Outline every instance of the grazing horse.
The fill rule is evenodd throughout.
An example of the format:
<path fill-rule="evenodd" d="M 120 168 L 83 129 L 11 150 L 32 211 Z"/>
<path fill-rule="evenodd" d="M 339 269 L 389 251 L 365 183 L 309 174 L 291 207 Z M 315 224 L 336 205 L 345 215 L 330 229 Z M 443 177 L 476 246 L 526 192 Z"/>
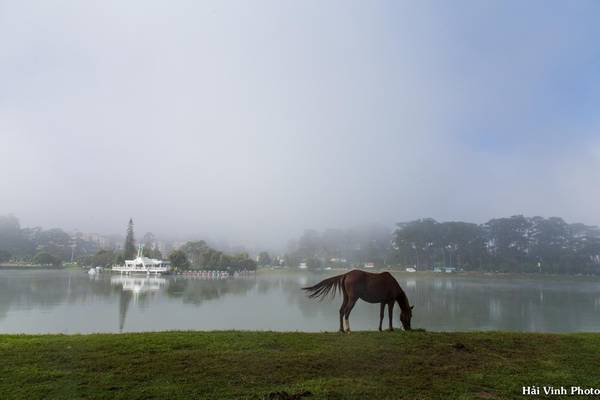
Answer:
<path fill-rule="evenodd" d="M 349 315 L 359 298 L 369 303 L 381 303 L 379 329 L 381 332 L 385 306 L 388 305 L 389 325 L 389 330 L 393 331 L 392 321 L 394 304 L 396 301 L 401 309 L 400 320 L 405 330 L 411 330 L 412 310 L 414 306 L 410 306 L 407 296 L 396 280 L 389 272 L 371 273 L 359 270 L 353 270 L 347 273 L 326 279 L 313 286 L 301 288 L 309 293 L 309 297 L 323 299 L 331 292 L 334 296 L 339 289 L 343 295 L 343 302 L 339 311 L 340 319 L 340 332 L 350 332 Z"/>

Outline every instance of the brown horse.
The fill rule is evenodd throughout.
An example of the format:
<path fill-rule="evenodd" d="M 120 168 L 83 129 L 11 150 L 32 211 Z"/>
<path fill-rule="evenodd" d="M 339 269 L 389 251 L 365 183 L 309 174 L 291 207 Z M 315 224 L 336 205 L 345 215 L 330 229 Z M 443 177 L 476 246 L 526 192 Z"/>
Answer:
<path fill-rule="evenodd" d="M 339 312 L 340 318 L 340 331 L 345 332 L 344 320 L 345 318 L 346 331 L 350 333 L 349 315 L 359 297 L 368 303 L 381 303 L 379 328 L 381 332 L 385 306 L 388 305 L 389 329 L 394 330 L 392 325 L 394 303 L 397 302 L 401 310 L 400 320 L 405 330 L 411 330 L 412 310 L 414 306 L 410 306 L 407 296 L 396 280 L 389 272 L 371 273 L 359 270 L 353 270 L 347 273 L 326 279 L 313 286 L 302 288 L 309 293 L 309 298 L 325 298 L 332 290 L 333 297 L 339 289 L 343 294 L 343 302 Z"/>

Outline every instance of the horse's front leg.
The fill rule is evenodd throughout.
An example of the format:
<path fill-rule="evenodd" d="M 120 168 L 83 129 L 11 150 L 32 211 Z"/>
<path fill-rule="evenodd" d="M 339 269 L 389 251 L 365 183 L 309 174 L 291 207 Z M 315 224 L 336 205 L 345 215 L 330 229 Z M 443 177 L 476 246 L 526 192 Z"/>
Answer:
<path fill-rule="evenodd" d="M 389 325 L 389 330 L 392 331 L 393 331 L 393 313 L 394 303 L 393 301 L 389 303 L 388 302 L 388 307 Z"/>
<path fill-rule="evenodd" d="M 384 317 L 384 313 L 385 307 L 386 304 L 382 302 L 380 306 L 380 316 L 379 327 L 379 331 L 382 331 L 382 322 Z"/>

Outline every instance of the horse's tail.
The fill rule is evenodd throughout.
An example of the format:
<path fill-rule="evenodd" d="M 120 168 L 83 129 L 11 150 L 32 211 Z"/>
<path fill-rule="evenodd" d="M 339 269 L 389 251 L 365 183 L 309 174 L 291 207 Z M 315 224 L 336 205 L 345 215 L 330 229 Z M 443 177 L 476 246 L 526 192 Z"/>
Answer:
<path fill-rule="evenodd" d="M 307 287 L 301 288 L 308 292 L 309 298 L 318 298 L 321 300 L 325 298 L 331 291 L 333 298 L 337 291 L 342 291 L 343 282 L 346 274 L 335 276 L 324 280 L 311 287 Z"/>

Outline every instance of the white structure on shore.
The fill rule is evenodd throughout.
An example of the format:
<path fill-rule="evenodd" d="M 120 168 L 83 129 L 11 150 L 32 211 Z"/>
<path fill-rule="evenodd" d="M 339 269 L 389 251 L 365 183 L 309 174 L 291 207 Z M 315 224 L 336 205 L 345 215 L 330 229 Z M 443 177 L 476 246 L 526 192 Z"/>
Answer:
<path fill-rule="evenodd" d="M 171 271 L 171 264 L 167 261 L 149 258 L 143 256 L 143 245 L 140 244 L 137 257 L 133 260 L 126 260 L 124 266 L 120 265 L 116 265 L 112 267 L 112 271 L 128 274 L 133 273 L 158 274 L 167 273 Z"/>

